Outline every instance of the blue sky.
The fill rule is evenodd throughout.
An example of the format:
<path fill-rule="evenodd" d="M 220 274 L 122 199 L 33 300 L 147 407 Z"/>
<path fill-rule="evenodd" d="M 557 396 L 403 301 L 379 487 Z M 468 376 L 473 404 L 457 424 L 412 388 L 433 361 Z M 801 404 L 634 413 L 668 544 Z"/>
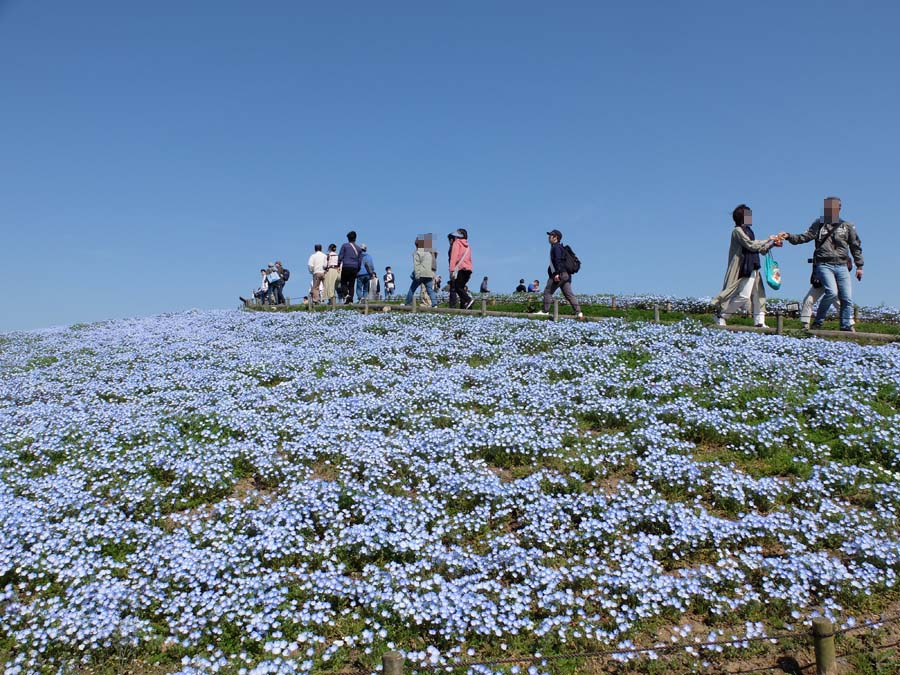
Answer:
<path fill-rule="evenodd" d="M 857 303 L 900 305 L 900 287 L 894 275 L 900 247 L 894 200 L 900 180 L 898 6 L 891 3 L 593 3 L 469 2 L 431 3 L 164 1 L 151 3 L 0 0 L 0 283 L 4 289 L 0 331 L 188 309 L 237 306 L 237 296 L 255 286 L 260 265 L 278 257 L 296 273 L 285 292 L 298 295 L 313 243 L 340 243 L 351 227 L 368 246 L 379 269 L 390 263 L 405 280 L 416 233 L 469 228 L 477 279 L 488 274 L 493 290 L 511 291 L 520 277 L 545 279 L 548 228 L 559 227 L 584 263 L 575 285 L 579 292 L 650 292 L 705 296 L 717 293 L 724 273 L 733 206 L 750 203 L 757 235 L 806 229 L 829 193 L 843 197 L 844 217 L 857 223 L 866 257 L 866 277 L 853 288 Z M 810 245 L 778 252 L 785 280 L 779 296 L 800 297 L 808 285 Z"/>

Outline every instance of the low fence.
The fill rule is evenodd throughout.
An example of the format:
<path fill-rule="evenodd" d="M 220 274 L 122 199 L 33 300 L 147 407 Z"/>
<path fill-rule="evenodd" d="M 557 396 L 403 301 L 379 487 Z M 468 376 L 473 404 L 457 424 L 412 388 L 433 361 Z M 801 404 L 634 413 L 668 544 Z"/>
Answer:
<path fill-rule="evenodd" d="M 870 656 L 872 672 L 879 672 L 880 655 L 900 645 L 900 640 L 884 644 L 874 644 L 865 649 L 837 653 L 835 645 L 835 637 L 867 631 L 871 634 L 877 629 L 900 622 L 900 615 L 883 617 L 836 631 L 831 621 L 825 618 L 813 618 L 810 631 L 785 632 L 773 635 L 687 644 L 675 644 L 642 648 L 613 649 L 544 655 L 481 660 L 467 660 L 444 664 L 426 664 L 408 663 L 400 652 L 390 651 L 382 655 L 382 675 L 403 675 L 407 673 L 456 672 L 479 668 L 514 666 L 535 666 L 545 668 L 558 661 L 622 662 L 623 657 L 654 657 L 656 661 L 690 649 L 694 651 L 748 646 L 753 643 L 782 643 L 790 641 L 803 643 L 815 658 L 802 665 L 797 659 L 787 653 L 771 657 L 776 661 L 771 665 L 744 669 L 715 671 L 708 668 L 698 669 L 699 662 L 690 667 L 690 672 L 711 674 L 717 672 L 727 675 L 773 672 L 798 674 L 815 669 L 816 675 L 835 675 L 846 670 L 848 659 Z M 357 670 L 348 675 L 368 675 L 371 671 Z M 896 667 L 898 659 L 891 653 L 889 663 Z M 674 674 L 680 671 L 664 670 Z"/>
<path fill-rule="evenodd" d="M 497 311 L 488 310 L 488 299 L 482 296 L 479 309 L 461 309 L 445 307 L 428 307 L 419 304 L 418 297 L 414 297 L 411 305 L 364 301 L 360 303 L 319 305 L 312 303 L 292 304 L 287 297 L 287 305 L 266 305 L 250 304 L 245 306 L 255 309 L 274 311 L 290 309 L 294 312 L 298 306 L 313 312 L 331 311 L 340 308 L 360 309 L 365 314 L 375 311 L 402 311 L 415 313 L 422 312 L 457 315 L 523 318 L 533 318 L 533 315 L 521 312 Z M 805 330 L 805 334 L 833 339 L 885 343 L 900 341 L 900 335 L 880 333 L 849 332 L 830 330 Z M 784 319 L 790 315 L 790 311 L 777 310 L 775 314 L 776 324 L 774 328 L 746 326 L 707 326 L 708 328 L 733 332 L 749 332 L 781 335 L 785 334 Z M 652 308 L 654 322 L 660 323 L 663 312 L 670 313 L 674 310 L 671 305 L 654 304 Z M 575 316 L 559 315 L 559 298 L 554 298 L 551 313 L 547 316 L 555 321 L 562 319 L 574 320 Z M 585 317 L 584 321 L 593 322 L 611 320 L 605 317 Z M 620 308 L 613 296 L 610 308 L 614 310 Z"/>

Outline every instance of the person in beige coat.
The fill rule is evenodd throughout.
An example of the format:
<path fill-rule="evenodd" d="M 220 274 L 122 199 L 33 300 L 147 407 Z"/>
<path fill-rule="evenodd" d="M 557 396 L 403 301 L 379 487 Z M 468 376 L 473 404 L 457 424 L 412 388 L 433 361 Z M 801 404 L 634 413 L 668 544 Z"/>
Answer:
<path fill-rule="evenodd" d="M 340 267 L 336 244 L 333 243 L 328 246 L 328 252 L 326 256 L 326 262 L 324 280 L 324 294 L 326 303 L 332 304 L 336 304 L 336 288 L 340 279 Z"/>
<path fill-rule="evenodd" d="M 431 306 L 436 306 L 436 299 L 433 288 L 433 279 L 434 275 L 433 266 L 434 256 L 432 252 L 432 238 L 430 234 L 418 236 L 415 242 L 415 249 L 413 259 L 413 271 L 411 275 L 412 282 L 405 300 L 405 305 L 411 305 L 413 301 L 413 295 L 420 285 L 425 286 L 431 302 Z"/>
<path fill-rule="evenodd" d="M 774 246 L 782 244 L 775 234 L 764 240 L 756 240 L 751 226 L 752 220 L 752 211 L 747 205 L 741 204 L 733 210 L 734 227 L 732 231 L 728 257 L 728 264 L 722 290 L 712 301 L 715 311 L 717 325 L 724 326 L 728 317 L 736 313 L 746 311 L 750 304 L 755 327 L 765 327 L 765 292 L 763 280 L 760 270 L 760 254 L 765 254 Z"/>

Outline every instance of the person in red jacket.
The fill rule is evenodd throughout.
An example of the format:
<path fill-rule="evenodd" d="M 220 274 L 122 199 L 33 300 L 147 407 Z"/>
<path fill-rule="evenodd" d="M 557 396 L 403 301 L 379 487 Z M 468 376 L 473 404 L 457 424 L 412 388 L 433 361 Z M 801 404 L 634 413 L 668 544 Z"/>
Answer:
<path fill-rule="evenodd" d="M 472 275 L 472 260 L 471 249 L 467 240 L 467 230 L 461 228 L 453 233 L 453 239 L 450 254 L 450 264 L 451 308 L 456 306 L 454 291 L 459 300 L 459 305 L 464 309 L 469 309 L 474 304 L 474 300 L 466 290 L 466 286 Z"/>

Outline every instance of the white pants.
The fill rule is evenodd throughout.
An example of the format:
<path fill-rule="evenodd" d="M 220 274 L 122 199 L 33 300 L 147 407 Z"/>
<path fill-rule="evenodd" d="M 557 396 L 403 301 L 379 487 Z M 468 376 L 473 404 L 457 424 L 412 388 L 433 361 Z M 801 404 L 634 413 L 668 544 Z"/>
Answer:
<path fill-rule="evenodd" d="M 819 299 L 824 295 L 825 291 L 824 287 L 818 288 L 811 286 L 806 295 L 802 301 L 800 311 L 800 321 L 807 327 L 809 326 L 814 314 L 813 310 Z M 851 315 L 850 325 L 855 323 Z"/>
<path fill-rule="evenodd" d="M 740 280 L 740 285 L 733 295 L 722 305 L 720 325 L 725 325 L 725 320 L 731 315 L 746 312 L 752 310 L 754 324 L 765 324 L 765 303 L 759 292 L 759 270 L 754 270 L 751 276 Z"/>

